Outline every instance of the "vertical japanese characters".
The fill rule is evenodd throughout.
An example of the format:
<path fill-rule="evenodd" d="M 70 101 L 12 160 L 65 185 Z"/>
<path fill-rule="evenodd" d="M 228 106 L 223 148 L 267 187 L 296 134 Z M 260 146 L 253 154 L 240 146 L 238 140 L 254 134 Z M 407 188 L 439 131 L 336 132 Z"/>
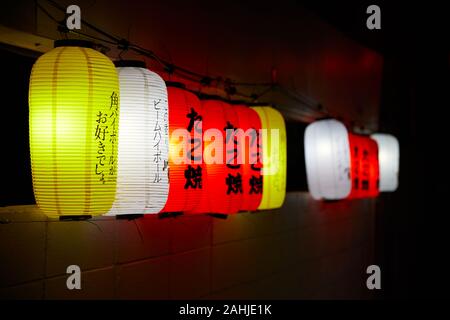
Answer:
<path fill-rule="evenodd" d="M 351 162 L 351 172 L 352 190 L 348 197 L 349 198 L 361 198 L 376 197 L 379 193 L 379 174 L 378 147 L 376 141 L 367 136 L 365 136 L 349 133 L 348 139 L 349 139 Z"/>
<path fill-rule="evenodd" d="M 202 116 L 197 112 L 195 108 L 188 105 L 190 109 L 189 113 L 185 117 L 189 119 L 187 128 L 186 128 L 189 135 L 188 139 L 189 143 L 187 154 L 188 165 L 184 172 L 185 182 L 184 189 L 202 189 L 202 178 L 203 172 L 201 164 L 202 162 L 202 155 L 201 151 L 202 143 Z M 197 109 L 198 111 L 201 107 L 197 104 Z M 195 165 L 191 165 L 191 163 Z"/>
<path fill-rule="evenodd" d="M 104 184 L 107 180 L 115 182 L 116 178 L 116 171 L 117 165 L 115 152 L 108 152 L 108 147 L 115 151 L 117 140 L 117 127 L 119 104 L 118 92 L 112 92 L 110 106 L 108 113 L 103 113 L 100 109 L 96 115 L 96 127 L 94 136 L 97 144 L 97 161 L 95 165 L 95 174 L 99 176 L 99 180 Z M 106 154 L 110 155 L 108 160 Z"/>
<path fill-rule="evenodd" d="M 235 105 L 234 108 L 239 118 L 240 128 L 236 130 L 237 142 L 237 150 L 238 154 L 236 156 L 242 164 L 242 186 L 243 194 L 240 206 L 240 211 L 253 210 L 257 210 L 261 202 L 263 191 L 262 161 L 261 156 L 262 145 L 261 136 L 261 120 L 256 111 L 243 105 Z"/>
<path fill-rule="evenodd" d="M 203 188 L 203 178 L 205 174 L 205 170 L 202 158 L 202 110 L 200 101 L 196 95 L 182 88 L 169 84 L 167 89 L 170 108 L 169 110 L 170 136 L 170 145 L 169 164 L 170 168 L 169 177 L 170 183 L 168 199 L 163 211 L 166 212 L 176 212 L 193 210 L 200 200 L 201 193 Z"/>
<path fill-rule="evenodd" d="M 119 142 L 117 185 L 117 190 L 114 204 L 107 215 L 140 214 L 154 214 L 159 212 L 164 206 L 166 202 L 168 189 L 168 134 L 169 130 L 167 92 L 166 85 L 159 75 L 147 69 L 142 61 L 122 60 L 115 63 L 119 77 L 121 96 L 121 110 L 118 142 Z"/>
<path fill-rule="evenodd" d="M 239 164 L 235 162 L 235 140 L 234 129 L 238 124 L 237 115 L 230 105 L 220 100 L 214 99 L 201 100 L 202 117 L 203 139 L 203 153 L 204 173 L 202 179 L 202 186 L 199 201 L 188 213 L 192 214 L 203 213 L 213 213 L 230 214 L 238 212 L 241 198 L 242 182 L 242 172 Z M 227 137 L 227 129 L 230 130 Z"/>

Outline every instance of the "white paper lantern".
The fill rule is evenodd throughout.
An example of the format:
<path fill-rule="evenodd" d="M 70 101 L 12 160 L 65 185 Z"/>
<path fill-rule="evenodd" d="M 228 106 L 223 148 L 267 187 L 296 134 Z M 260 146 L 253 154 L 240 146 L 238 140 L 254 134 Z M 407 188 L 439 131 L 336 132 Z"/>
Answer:
<path fill-rule="evenodd" d="M 321 199 L 336 200 L 346 198 L 349 194 L 351 190 L 350 167 L 350 150 L 347 130 L 343 124 L 336 120 L 331 119 L 329 120 L 320 120 L 309 125 L 306 129 L 304 138 L 305 158 L 308 187 L 313 198 L 318 200 Z"/>
<path fill-rule="evenodd" d="M 118 71 L 121 97 L 120 106 L 122 111 L 120 115 L 119 132 L 117 186 L 115 201 L 108 215 L 137 214 L 156 214 L 163 208 L 167 200 L 169 183 L 168 178 L 168 148 L 169 144 L 168 137 L 169 128 L 168 119 L 168 106 L 167 89 L 165 83 L 159 75 L 146 69 L 145 64 L 139 61 L 117 61 L 116 66 Z"/>
<path fill-rule="evenodd" d="M 399 166 L 400 152 L 399 143 L 397 139 L 393 136 L 389 134 L 384 134 L 378 133 L 370 136 L 377 142 L 378 146 L 378 152 L 380 172 L 379 185 L 379 190 L 382 192 L 390 192 L 395 191 L 398 187 Z"/>

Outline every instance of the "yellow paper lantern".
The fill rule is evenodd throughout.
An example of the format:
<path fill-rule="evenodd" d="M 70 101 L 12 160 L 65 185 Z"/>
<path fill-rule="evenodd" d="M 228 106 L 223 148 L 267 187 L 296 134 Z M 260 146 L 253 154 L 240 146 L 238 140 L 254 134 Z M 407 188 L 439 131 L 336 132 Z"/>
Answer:
<path fill-rule="evenodd" d="M 29 91 L 29 115 L 31 163 L 34 193 L 37 204 L 44 213 L 51 217 L 72 216 L 89 216 L 105 214 L 111 207 L 116 193 L 118 132 L 119 112 L 119 85 L 117 73 L 112 61 L 99 52 L 90 48 L 89 42 L 77 40 L 61 40 L 55 42 L 55 48 L 39 58 L 32 68 Z"/>
<path fill-rule="evenodd" d="M 263 193 L 261 202 L 258 208 L 260 210 L 269 209 L 273 209 L 281 207 L 284 201 L 286 193 L 286 178 L 287 160 L 286 155 L 287 151 L 286 144 L 286 131 L 284 119 L 280 112 L 271 107 L 252 107 L 258 114 L 261 120 L 261 126 L 262 130 L 260 134 L 260 138 L 262 142 L 262 158 L 263 166 L 262 170 L 263 182 Z"/>

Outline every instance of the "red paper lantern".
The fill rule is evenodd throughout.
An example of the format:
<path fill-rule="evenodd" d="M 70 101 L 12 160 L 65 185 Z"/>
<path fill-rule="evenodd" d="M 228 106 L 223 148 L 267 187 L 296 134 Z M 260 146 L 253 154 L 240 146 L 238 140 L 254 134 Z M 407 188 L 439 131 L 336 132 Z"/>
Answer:
<path fill-rule="evenodd" d="M 203 132 L 204 130 L 203 147 L 203 160 L 205 164 L 206 172 L 203 182 L 202 194 L 200 202 L 193 210 L 187 213 L 213 213 L 228 214 L 235 213 L 239 211 L 243 191 L 242 182 L 242 170 L 241 166 L 237 166 L 234 161 L 236 148 L 234 137 L 230 136 L 227 144 L 226 130 L 240 127 L 237 115 L 232 106 L 220 100 L 209 100 L 202 100 Z"/>
<path fill-rule="evenodd" d="M 350 199 L 376 197 L 379 193 L 379 174 L 378 147 L 376 141 L 368 137 L 360 135 L 349 133 L 349 140 L 351 160 L 351 175 L 352 187 L 351 192 L 348 197 Z"/>
<path fill-rule="evenodd" d="M 262 198 L 262 190 L 263 178 L 261 174 L 262 165 L 260 160 L 261 148 L 259 139 L 259 135 L 261 127 L 261 121 L 256 111 L 243 105 L 235 105 L 234 108 L 238 116 L 241 132 L 238 134 L 243 134 L 243 136 L 238 138 L 238 147 L 241 148 L 241 144 L 244 144 L 242 155 L 243 159 L 242 168 L 242 183 L 243 191 L 242 198 L 239 209 L 242 211 L 250 211 L 257 210 Z"/>
<path fill-rule="evenodd" d="M 169 192 L 168 199 L 162 212 L 175 212 L 192 210 L 199 203 L 203 184 L 205 169 L 202 163 L 202 113 L 200 101 L 196 95 L 184 89 L 178 84 L 169 84 L 167 88 L 168 92 L 169 114 L 169 131 L 170 135 L 169 148 Z"/>

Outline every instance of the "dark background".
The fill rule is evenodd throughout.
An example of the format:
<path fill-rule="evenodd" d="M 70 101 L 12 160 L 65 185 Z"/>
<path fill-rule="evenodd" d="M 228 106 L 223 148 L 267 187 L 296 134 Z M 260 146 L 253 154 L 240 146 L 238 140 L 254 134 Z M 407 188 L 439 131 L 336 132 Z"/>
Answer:
<path fill-rule="evenodd" d="M 377 252 L 384 278 L 383 298 L 448 298 L 449 281 L 445 274 L 449 266 L 449 218 L 448 201 L 449 187 L 448 152 L 450 132 L 448 124 L 449 114 L 450 60 L 448 11 L 443 2 L 369 1 L 332 2 L 307 1 L 307 6 L 353 39 L 381 53 L 384 61 L 381 104 L 380 109 L 380 132 L 390 132 L 398 137 L 401 145 L 400 186 L 395 194 L 385 195 L 377 203 Z M 370 4 L 379 4 L 382 12 L 382 29 L 375 31 L 361 29 L 358 12 Z"/>
<path fill-rule="evenodd" d="M 2 137 L 2 144 L 1 167 L 3 168 L 2 181 L 0 185 L 0 206 L 23 204 L 30 204 L 34 203 L 34 199 L 32 186 L 29 150 L 28 102 L 28 85 L 30 72 L 36 57 L 23 51 L 11 51 L 2 49 L 0 52 L 0 59 L 3 71 L 2 78 L 2 87 L 4 102 L 2 116 L 2 124 L 0 128 L 0 133 Z"/>

